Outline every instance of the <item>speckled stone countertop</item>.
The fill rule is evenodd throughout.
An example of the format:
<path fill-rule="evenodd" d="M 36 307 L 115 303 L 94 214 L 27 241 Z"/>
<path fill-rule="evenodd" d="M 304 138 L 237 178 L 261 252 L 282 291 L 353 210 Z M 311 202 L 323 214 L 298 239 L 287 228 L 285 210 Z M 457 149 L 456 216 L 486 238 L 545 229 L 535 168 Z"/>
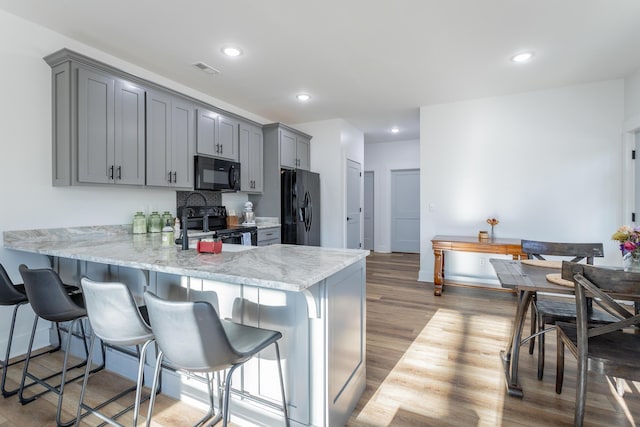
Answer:
<path fill-rule="evenodd" d="M 131 225 L 106 226 L 29 230 L 4 231 L 4 248 L 57 257 L 135 268 L 145 270 L 288 291 L 303 291 L 318 282 L 363 259 L 370 253 L 366 250 L 325 248 L 291 245 L 274 245 L 263 247 L 253 247 L 249 250 L 237 251 L 224 251 L 220 254 L 199 253 L 195 250 L 182 251 L 178 245 L 162 247 L 160 233 L 137 235 L 131 234 Z"/>

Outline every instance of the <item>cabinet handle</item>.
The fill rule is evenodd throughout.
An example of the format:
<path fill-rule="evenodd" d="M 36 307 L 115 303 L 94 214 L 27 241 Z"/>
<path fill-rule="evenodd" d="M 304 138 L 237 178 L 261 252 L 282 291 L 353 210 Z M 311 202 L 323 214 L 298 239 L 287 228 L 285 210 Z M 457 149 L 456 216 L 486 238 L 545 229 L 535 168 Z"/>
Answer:
<path fill-rule="evenodd" d="M 112 164 L 109 168 L 109 179 L 114 179 L 114 167 Z"/>
<path fill-rule="evenodd" d="M 224 147 L 221 143 L 220 145 L 220 154 L 223 154 L 223 147 Z"/>
<path fill-rule="evenodd" d="M 168 174 L 168 179 L 169 183 L 172 183 L 172 173 L 170 170 Z"/>
<path fill-rule="evenodd" d="M 120 166 L 119 165 L 117 169 L 118 171 L 118 179 L 120 180 L 122 179 L 122 175 L 121 170 L 122 172 L 122 167 Z"/>
<path fill-rule="evenodd" d="M 216 144 L 215 147 L 216 147 L 215 150 L 216 153 L 220 153 L 220 144 Z"/>
<path fill-rule="evenodd" d="M 174 171 L 173 174 L 173 182 L 176 183 L 177 183 L 177 172 Z"/>

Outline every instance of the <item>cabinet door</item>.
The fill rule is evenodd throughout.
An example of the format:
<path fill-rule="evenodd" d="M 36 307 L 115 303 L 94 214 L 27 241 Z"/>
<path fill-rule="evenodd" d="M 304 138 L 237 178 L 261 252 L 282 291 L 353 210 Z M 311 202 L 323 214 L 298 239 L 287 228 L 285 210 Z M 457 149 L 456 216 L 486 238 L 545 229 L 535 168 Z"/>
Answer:
<path fill-rule="evenodd" d="M 263 191 L 263 137 L 261 128 L 244 123 L 239 124 L 239 155 L 241 166 L 241 191 L 245 192 L 260 193 Z"/>
<path fill-rule="evenodd" d="M 250 153 L 249 165 L 251 174 L 252 187 L 252 191 L 258 193 L 263 193 L 263 136 L 262 129 L 255 127 L 253 127 L 250 136 L 250 143 L 249 147 Z"/>
<path fill-rule="evenodd" d="M 173 181 L 173 176 L 168 174 L 171 172 L 171 158 L 172 154 L 171 135 L 171 97 L 157 92 L 148 91 L 146 98 L 147 145 L 146 164 L 146 177 L 147 185 L 160 186 L 169 186 Z"/>
<path fill-rule="evenodd" d="M 115 124 L 114 179 L 115 183 L 145 185 L 145 94 L 143 89 L 125 81 L 115 80 Z"/>
<path fill-rule="evenodd" d="M 86 69 L 80 68 L 78 74 L 78 181 L 88 183 L 106 183 L 113 182 L 114 172 L 114 88 L 115 82 L 113 78 Z"/>
<path fill-rule="evenodd" d="M 217 139 L 219 151 L 216 156 L 235 161 L 238 161 L 238 123 L 236 120 L 220 115 L 218 117 L 218 139 Z"/>
<path fill-rule="evenodd" d="M 208 110 L 199 108 L 197 110 L 197 153 L 200 154 L 212 156 L 218 156 L 219 146 L 217 141 L 218 135 L 218 114 Z"/>
<path fill-rule="evenodd" d="M 296 146 L 296 135 L 283 129 L 279 130 L 280 140 L 280 163 L 282 167 L 295 168 L 297 167 Z"/>
<path fill-rule="evenodd" d="M 310 141 L 306 138 L 298 136 L 296 138 L 296 150 L 297 166 L 299 169 L 310 170 Z"/>
<path fill-rule="evenodd" d="M 171 115 L 172 155 L 172 184 L 177 187 L 188 188 L 193 188 L 194 184 L 194 165 L 195 137 L 194 110 L 193 106 L 187 102 L 174 98 L 172 102 Z"/>

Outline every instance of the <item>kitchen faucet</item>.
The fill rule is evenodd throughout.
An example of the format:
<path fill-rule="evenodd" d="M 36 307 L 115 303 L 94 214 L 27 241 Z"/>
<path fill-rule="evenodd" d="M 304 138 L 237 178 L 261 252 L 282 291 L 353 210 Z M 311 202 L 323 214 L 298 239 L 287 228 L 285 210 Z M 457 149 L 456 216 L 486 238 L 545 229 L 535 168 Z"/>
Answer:
<path fill-rule="evenodd" d="M 196 195 L 200 196 L 202 199 L 206 208 L 207 204 L 207 201 L 205 197 L 202 193 L 196 192 L 190 192 L 186 197 L 183 205 L 181 222 L 182 224 L 182 250 L 188 250 L 189 248 L 188 229 L 187 224 L 189 211 L 194 212 L 188 208 L 187 210 L 188 203 L 187 203 L 191 196 Z M 203 219 L 203 231 L 205 232 L 209 231 L 208 228 L 208 217 L 206 214 Z"/>

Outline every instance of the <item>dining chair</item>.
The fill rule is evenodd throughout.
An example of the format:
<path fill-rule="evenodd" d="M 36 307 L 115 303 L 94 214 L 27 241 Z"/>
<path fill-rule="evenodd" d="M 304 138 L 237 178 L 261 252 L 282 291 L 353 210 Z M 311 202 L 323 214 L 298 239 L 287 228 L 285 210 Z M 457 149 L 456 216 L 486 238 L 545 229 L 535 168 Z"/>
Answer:
<path fill-rule="evenodd" d="M 136 427 L 138 417 L 144 378 L 145 357 L 148 346 L 154 342 L 154 336 L 150 327 L 145 321 L 137 306 L 131 293 L 125 284 L 116 282 L 99 282 L 91 280 L 85 277 L 81 281 L 85 304 L 89 320 L 93 333 L 89 350 L 89 354 L 93 354 L 93 350 L 97 337 L 104 344 L 118 347 L 135 346 L 138 359 L 138 368 L 136 385 L 126 389 L 98 405 L 93 407 L 83 404 L 90 372 L 90 363 L 85 367 L 85 371 L 76 418 L 77 427 L 82 417 L 82 408 L 110 424 L 120 426 L 114 419 L 133 409 L 133 420 L 132 425 Z M 134 403 L 110 418 L 99 410 L 132 391 L 135 391 Z"/>
<path fill-rule="evenodd" d="M 574 300 L 563 300 L 556 298 L 549 298 L 539 295 L 534 295 L 531 305 L 531 339 L 529 343 L 529 353 L 533 354 L 536 336 L 538 340 L 538 359 L 537 376 L 540 381 L 543 377 L 545 354 L 545 333 L 554 329 L 553 328 L 545 329 L 545 325 L 555 325 L 556 321 L 575 322 L 576 315 Z M 522 252 L 526 254 L 529 259 L 545 260 L 545 256 L 571 257 L 571 262 L 577 262 L 585 260 L 586 264 L 593 265 L 595 257 L 603 257 L 603 243 L 572 243 L 548 242 L 529 240 L 521 240 Z M 590 321 L 598 323 L 608 322 L 617 320 L 601 310 L 592 310 L 591 302 L 589 302 Z"/>
<path fill-rule="evenodd" d="M 221 319 L 212 305 L 206 301 L 186 302 L 175 302 L 162 299 L 147 291 L 144 296 L 153 332 L 159 347 L 147 419 L 147 427 L 151 421 L 156 389 L 164 357 L 168 358 L 172 366 L 193 373 L 206 373 L 208 379 L 209 409 L 206 415 L 195 425 L 212 425 L 222 418 L 223 427 L 227 426 L 229 415 L 229 404 L 231 380 L 233 371 L 273 343 L 275 346 L 282 399 L 282 408 L 285 425 L 289 425 L 288 415 L 278 341 L 283 335 L 277 331 L 248 326 Z M 222 407 L 222 413 L 214 416 L 214 400 L 211 373 L 227 370 L 224 388 Z"/>
<path fill-rule="evenodd" d="M 561 278 L 573 281 L 575 285 L 575 293 L 576 323 L 557 322 L 557 348 L 556 393 L 561 394 L 564 375 L 564 357 L 566 348 L 577 358 L 576 399 L 574 421 L 575 426 L 582 426 L 584 420 L 587 388 L 587 372 L 592 371 L 606 375 L 633 380 L 640 380 L 640 335 L 628 330 L 636 329 L 640 323 L 640 316 L 620 304 L 621 300 L 640 301 L 640 273 L 567 262 L 563 262 Z M 588 310 L 588 298 L 615 317 L 616 322 L 595 326 L 591 325 Z"/>

